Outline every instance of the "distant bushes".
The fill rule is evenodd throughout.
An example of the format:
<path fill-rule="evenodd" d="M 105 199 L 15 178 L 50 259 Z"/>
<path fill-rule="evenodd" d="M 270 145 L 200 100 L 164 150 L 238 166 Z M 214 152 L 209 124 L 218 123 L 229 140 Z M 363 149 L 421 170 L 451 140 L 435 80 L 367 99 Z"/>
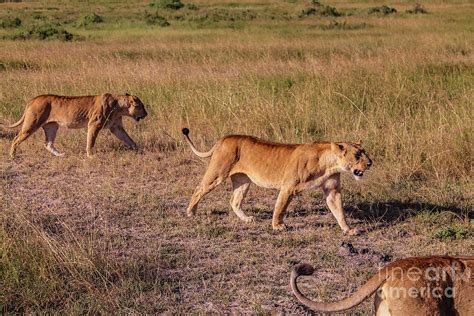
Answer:
<path fill-rule="evenodd" d="M 303 9 L 299 15 L 300 18 L 307 16 L 314 15 L 327 16 L 331 16 L 336 17 L 344 15 L 340 12 L 334 7 L 323 5 L 318 1 L 316 0 L 312 0 L 311 2 L 312 6 L 307 8 Z"/>
<path fill-rule="evenodd" d="M 22 31 L 16 34 L 11 35 L 6 38 L 17 40 L 21 40 L 30 39 L 43 40 L 56 39 L 64 41 L 70 41 L 74 38 L 73 34 L 67 31 L 58 23 L 43 23 L 45 24 L 33 25 Z"/>
<path fill-rule="evenodd" d="M 22 22 L 18 17 L 6 16 L 5 16 L 0 19 L 0 28 L 16 28 L 21 26 Z"/>
<path fill-rule="evenodd" d="M 339 22 L 334 20 L 329 23 L 330 24 L 325 25 L 321 25 L 318 27 L 324 30 L 353 30 L 365 28 L 369 26 L 369 25 L 365 23 L 355 24 L 349 24 L 345 21 L 343 22 Z"/>
<path fill-rule="evenodd" d="M 397 12 L 397 10 L 395 8 L 384 5 L 382 5 L 382 6 L 370 8 L 368 11 L 369 14 L 380 14 L 387 15 L 392 14 Z"/>
<path fill-rule="evenodd" d="M 174 10 L 178 10 L 184 7 L 184 4 L 179 0 L 157 0 L 159 1 L 154 1 L 150 3 L 149 4 L 150 7 L 154 7 L 159 8 Z"/>
<path fill-rule="evenodd" d="M 190 10 L 197 10 L 199 9 L 198 6 L 193 3 L 188 3 L 187 5 L 186 3 L 186 8 Z"/>
<path fill-rule="evenodd" d="M 425 14 L 429 12 L 422 6 L 423 5 L 417 3 L 412 9 L 406 10 L 407 13 L 412 14 Z"/>
<path fill-rule="evenodd" d="M 104 18 L 101 16 L 95 13 L 91 13 L 93 14 L 86 15 L 82 17 L 76 22 L 76 26 L 79 27 L 87 27 L 104 22 Z"/>
<path fill-rule="evenodd" d="M 170 25 L 170 24 L 166 18 L 158 14 L 158 12 L 151 13 L 147 11 L 145 11 L 144 15 L 144 19 L 147 24 L 154 25 L 158 25 L 162 27 L 165 27 Z"/>
<path fill-rule="evenodd" d="M 376 7 L 374 7 L 369 9 L 368 12 L 370 14 L 380 14 L 387 15 L 392 14 L 398 12 L 395 8 L 384 5 Z M 406 13 L 413 14 L 425 14 L 429 12 L 422 6 L 423 5 L 417 3 L 412 9 L 406 10 Z"/>

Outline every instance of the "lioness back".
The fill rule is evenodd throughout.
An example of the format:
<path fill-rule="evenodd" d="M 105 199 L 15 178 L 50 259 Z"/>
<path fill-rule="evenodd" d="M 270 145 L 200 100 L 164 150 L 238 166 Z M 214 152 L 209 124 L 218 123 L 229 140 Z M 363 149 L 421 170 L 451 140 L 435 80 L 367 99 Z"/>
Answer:
<path fill-rule="evenodd" d="M 70 96 L 48 95 L 42 95 L 33 99 L 28 108 L 32 110 L 32 107 L 38 107 L 37 111 L 48 110 L 49 114 L 48 122 L 55 122 L 60 126 L 73 129 L 86 127 L 92 112 L 99 111 L 98 107 L 100 107 L 100 100 L 103 96 Z"/>
<path fill-rule="evenodd" d="M 234 160 L 234 165 L 230 175 L 240 173 L 245 174 L 255 183 L 260 186 L 268 188 L 277 188 L 279 182 L 285 171 L 285 168 L 288 162 L 288 158 L 298 147 L 298 145 L 288 144 L 280 144 L 259 139 L 255 137 L 243 135 L 230 135 L 222 138 L 214 153 L 217 159 L 223 158 L 226 160 Z"/>

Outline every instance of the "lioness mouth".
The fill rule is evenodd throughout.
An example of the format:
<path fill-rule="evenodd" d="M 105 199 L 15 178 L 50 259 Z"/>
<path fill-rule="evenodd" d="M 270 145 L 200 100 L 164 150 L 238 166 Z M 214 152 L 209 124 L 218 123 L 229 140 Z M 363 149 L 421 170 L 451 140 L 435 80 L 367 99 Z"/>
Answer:
<path fill-rule="evenodd" d="M 358 169 L 357 169 L 353 171 L 354 175 L 360 177 L 362 177 L 364 173 L 364 172 Z"/>

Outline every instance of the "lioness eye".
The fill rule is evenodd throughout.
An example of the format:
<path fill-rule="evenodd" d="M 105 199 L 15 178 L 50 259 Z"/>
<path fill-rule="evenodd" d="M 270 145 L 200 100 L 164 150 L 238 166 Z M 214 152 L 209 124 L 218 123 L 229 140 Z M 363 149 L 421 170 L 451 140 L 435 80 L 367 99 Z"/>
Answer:
<path fill-rule="evenodd" d="M 360 159 L 362 154 L 360 153 L 362 152 L 357 152 L 355 155 L 355 157 L 358 161 Z"/>

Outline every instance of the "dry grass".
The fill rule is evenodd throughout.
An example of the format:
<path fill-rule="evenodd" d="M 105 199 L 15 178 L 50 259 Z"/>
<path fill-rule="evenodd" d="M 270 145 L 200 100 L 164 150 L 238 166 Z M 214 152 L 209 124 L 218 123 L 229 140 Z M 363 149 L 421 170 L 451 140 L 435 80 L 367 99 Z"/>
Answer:
<path fill-rule="evenodd" d="M 400 13 L 384 17 L 367 15 L 366 10 L 380 2 L 326 1 L 342 11 L 354 14 L 336 19 L 355 29 L 324 29 L 334 18 L 314 17 L 296 18 L 306 2 L 251 1 L 235 6 L 235 1 L 196 1 L 199 11 L 160 12 L 172 23 L 167 29 L 140 25 L 140 16 L 149 3 L 114 6 L 104 0 L 93 8 L 73 7 L 61 2 L 2 4 L 28 23 L 35 10 L 62 23 L 70 31 L 83 37 L 76 42 L 0 40 L 0 120 L 14 122 L 20 115 L 27 100 L 39 94 L 97 94 L 107 91 L 138 94 L 151 114 L 142 124 L 126 123 L 132 135 L 144 149 L 142 156 L 125 150 L 106 132 L 99 136 L 96 159 L 85 159 L 85 131 L 59 131 L 58 147 L 68 154 L 64 159 L 53 159 L 42 147 L 43 135 L 39 133 L 20 146 L 18 160 L 8 161 L 9 135 L 4 133 L 0 139 L 0 261 L 0 310 L 7 312 L 194 312 L 307 313 L 292 297 L 288 286 L 289 268 L 296 262 L 308 261 L 321 269 L 306 290 L 318 299 L 332 300 L 344 297 L 360 286 L 381 263 L 377 258 L 384 253 L 399 258 L 413 255 L 474 253 L 472 213 L 473 198 L 472 167 L 474 73 L 473 69 L 472 4 L 434 3 L 426 6 L 430 14 L 419 16 L 403 14 L 409 3 L 393 4 Z M 282 233 L 271 232 L 270 217 L 276 193 L 253 187 L 246 202 L 248 213 L 256 216 L 258 222 L 244 225 L 228 212 L 229 185 L 223 186 L 205 198 L 195 219 L 184 218 L 184 210 L 194 186 L 199 182 L 205 164 L 194 158 L 181 140 L 180 129 L 187 125 L 200 148 L 207 148 L 219 137 L 229 133 L 243 133 L 283 142 L 304 142 L 317 139 L 334 140 L 363 140 L 376 165 L 362 185 L 344 176 L 344 200 L 351 222 L 368 230 L 362 237 L 344 238 L 331 215 L 325 209 L 319 192 L 304 195 L 293 201 L 287 222 L 293 229 Z M 74 28 L 75 19 L 94 11 L 104 16 L 105 23 L 91 29 Z M 224 11 L 240 18 L 203 24 L 193 22 L 194 16 Z M 338 253 L 341 241 L 350 241 L 358 248 L 369 248 L 374 254 L 349 257 Z M 355 310 L 364 315 L 372 308 L 368 301 Z M 245 21 L 240 13 L 249 9 L 257 18 Z M 0 30 L 0 36 L 15 30 Z"/>

